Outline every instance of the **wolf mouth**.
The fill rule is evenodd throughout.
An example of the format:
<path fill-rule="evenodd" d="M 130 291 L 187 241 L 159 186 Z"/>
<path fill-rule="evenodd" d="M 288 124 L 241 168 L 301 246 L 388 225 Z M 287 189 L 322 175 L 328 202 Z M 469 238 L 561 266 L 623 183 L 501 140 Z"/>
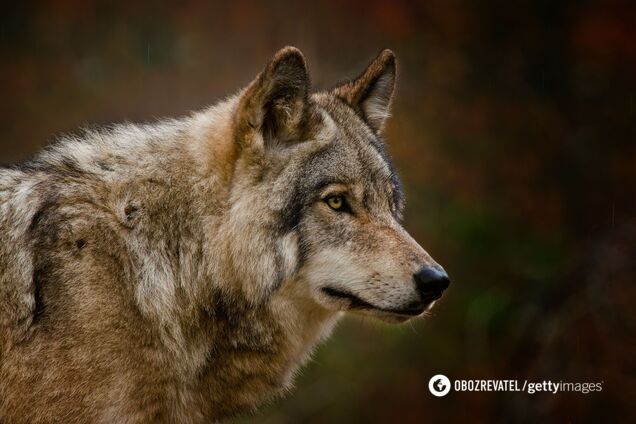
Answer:
<path fill-rule="evenodd" d="M 425 308 L 419 304 L 415 306 L 404 309 L 386 309 L 375 306 L 363 300 L 357 296 L 348 292 L 328 287 L 326 287 L 321 289 L 323 293 L 330 297 L 350 301 L 350 309 L 367 310 L 374 310 L 397 315 L 416 316 L 422 314 Z"/>

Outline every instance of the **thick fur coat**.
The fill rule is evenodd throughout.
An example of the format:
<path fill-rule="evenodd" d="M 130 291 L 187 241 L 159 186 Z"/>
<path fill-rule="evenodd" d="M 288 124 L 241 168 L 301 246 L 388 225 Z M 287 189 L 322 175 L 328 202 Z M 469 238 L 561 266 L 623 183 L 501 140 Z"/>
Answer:
<path fill-rule="evenodd" d="M 398 323 L 420 314 L 432 305 L 449 283 L 445 273 L 399 224 L 404 198 L 381 137 L 396 81 L 394 53 L 384 50 L 357 79 L 325 92 L 311 93 L 305 59 L 297 49 L 289 47 L 278 52 L 259 76 L 237 95 L 185 118 L 146 125 L 121 125 L 60 140 L 27 163 L 0 170 L 0 422 L 32 423 L 45 422 L 211 422 L 251 409 L 290 388 L 294 374 L 346 310 Z"/>

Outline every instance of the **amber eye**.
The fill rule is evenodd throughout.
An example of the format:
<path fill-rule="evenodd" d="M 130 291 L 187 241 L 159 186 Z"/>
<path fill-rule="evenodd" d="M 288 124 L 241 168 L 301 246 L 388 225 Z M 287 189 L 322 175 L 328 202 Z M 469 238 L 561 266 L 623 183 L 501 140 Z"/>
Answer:
<path fill-rule="evenodd" d="M 345 204 L 345 202 L 342 196 L 331 196 L 326 199 L 327 204 L 333 209 L 333 210 L 338 211 L 342 210 Z"/>

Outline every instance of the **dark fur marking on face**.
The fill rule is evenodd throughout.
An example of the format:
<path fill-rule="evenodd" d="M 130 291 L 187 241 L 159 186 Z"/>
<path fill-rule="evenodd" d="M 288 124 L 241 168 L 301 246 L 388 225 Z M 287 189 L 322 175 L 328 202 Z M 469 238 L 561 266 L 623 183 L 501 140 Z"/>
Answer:
<path fill-rule="evenodd" d="M 299 174 L 300 176 L 296 181 L 291 195 L 288 199 L 283 209 L 279 218 L 280 225 L 279 230 L 280 238 L 295 231 L 298 237 L 296 269 L 301 268 L 306 261 L 309 255 L 309 245 L 303 236 L 302 228 L 299 228 L 305 211 L 317 200 L 320 193 L 325 187 L 334 184 L 345 184 L 343 180 L 336 179 L 327 174 L 316 179 L 312 177 L 320 174 L 325 171 L 321 158 L 329 154 L 329 147 L 328 149 L 317 151 L 307 158 L 302 169 Z M 277 265 L 279 265 L 279 270 L 282 263 L 282 258 L 277 258 Z"/>
<path fill-rule="evenodd" d="M 303 236 L 302 231 L 299 231 L 298 240 L 297 263 L 297 268 L 300 269 L 306 262 L 309 256 L 309 245 Z"/>
<path fill-rule="evenodd" d="M 335 184 L 343 184 L 344 182 L 340 180 L 328 179 L 323 179 L 308 187 L 302 185 L 302 182 L 297 185 L 284 210 L 282 218 L 282 228 L 283 232 L 287 232 L 291 231 L 298 226 L 302 218 L 303 213 L 306 208 L 310 206 L 313 202 L 318 200 L 318 194 L 327 186 Z"/>
<path fill-rule="evenodd" d="M 305 205 L 305 198 L 301 190 L 295 189 L 292 195 L 288 200 L 281 213 L 279 233 L 281 234 L 285 234 L 294 230 L 298 225 L 301 219 Z"/>
<path fill-rule="evenodd" d="M 300 222 L 305 209 L 311 202 L 314 198 L 317 191 L 324 187 L 328 183 L 324 179 L 310 186 L 307 185 L 311 180 L 311 176 L 316 174 L 319 167 L 316 163 L 318 158 L 324 154 L 325 150 L 321 150 L 314 153 L 307 158 L 301 171 L 300 176 L 296 181 L 291 195 L 288 199 L 282 211 L 279 222 L 281 223 L 280 232 L 285 234 L 296 228 Z"/>

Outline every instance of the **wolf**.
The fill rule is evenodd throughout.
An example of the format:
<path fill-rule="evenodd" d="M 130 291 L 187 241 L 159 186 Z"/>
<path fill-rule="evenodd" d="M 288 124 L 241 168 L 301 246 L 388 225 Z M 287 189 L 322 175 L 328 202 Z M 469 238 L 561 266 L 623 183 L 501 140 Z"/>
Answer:
<path fill-rule="evenodd" d="M 425 313 L 450 285 L 447 274 L 400 224 L 405 198 L 382 136 L 393 98 L 397 62 L 392 51 L 384 50 L 358 77 L 327 90 L 312 92 L 305 56 L 293 46 L 281 49 L 249 85 L 224 101 L 183 118 L 138 125 L 123 124 L 63 137 L 28 162 L 0 169 L 0 423 L 80 422 L 135 423 L 156 422 L 199 423 L 217 421 L 249 410 L 289 390 L 298 368 L 307 361 L 315 345 L 326 338 L 344 313 L 351 312 L 398 324 Z"/>

